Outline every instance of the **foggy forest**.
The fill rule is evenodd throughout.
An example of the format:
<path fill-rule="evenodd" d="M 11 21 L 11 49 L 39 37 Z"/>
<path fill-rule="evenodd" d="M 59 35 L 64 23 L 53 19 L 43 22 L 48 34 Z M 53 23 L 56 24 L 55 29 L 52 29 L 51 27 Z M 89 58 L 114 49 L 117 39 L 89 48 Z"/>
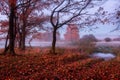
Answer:
<path fill-rule="evenodd" d="M 120 31 L 120 0 L 0 0 L 0 80 L 120 80 Z"/>

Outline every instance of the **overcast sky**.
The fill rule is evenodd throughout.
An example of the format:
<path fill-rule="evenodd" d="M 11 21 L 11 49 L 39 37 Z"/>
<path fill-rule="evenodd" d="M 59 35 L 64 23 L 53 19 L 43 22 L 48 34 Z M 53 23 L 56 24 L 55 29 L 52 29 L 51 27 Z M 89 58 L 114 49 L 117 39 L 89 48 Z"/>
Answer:
<path fill-rule="evenodd" d="M 120 37 L 120 31 L 113 31 L 117 26 L 118 25 L 106 24 L 102 25 L 104 24 L 97 24 L 99 25 L 94 25 L 93 27 L 97 26 L 98 28 L 97 29 L 93 29 L 91 30 L 87 28 L 83 29 L 80 30 L 80 37 L 82 37 L 84 35 L 88 34 L 92 34 L 96 36 L 96 37 L 100 39 L 104 39 L 106 37 L 115 38 L 116 37 Z M 105 11 L 108 11 L 110 13 L 114 13 L 115 9 L 116 9 L 120 6 L 119 2 L 120 4 L 120 0 L 108 0 L 102 5 L 100 6 L 103 7 Z M 95 8 L 90 10 L 90 12 L 94 12 L 100 7 L 95 7 Z M 64 33 L 66 32 L 65 29 L 65 27 L 63 31 L 63 28 L 61 32 L 63 33 L 61 37 L 63 38 Z"/>
<path fill-rule="evenodd" d="M 98 25 L 94 25 L 100 28 L 94 29 L 91 31 L 88 29 L 87 28 L 85 29 L 80 30 L 80 37 L 84 36 L 82 35 L 90 34 L 94 34 L 96 37 L 101 39 L 102 38 L 108 37 L 115 38 L 113 37 L 118 37 L 120 34 L 119 35 L 120 32 L 118 31 L 111 32 L 114 28 L 115 30 L 116 25 L 108 24 L 102 25 L 104 24 L 100 24 Z M 120 6 L 119 2 L 120 4 L 120 0 L 108 0 L 102 5 L 100 6 L 103 7 L 106 11 L 110 12 L 114 12 L 115 8 L 118 8 Z M 65 32 L 66 32 L 64 28 L 64 31 L 63 28 L 61 32 L 62 32 L 62 37 L 61 35 L 62 39 Z M 5 19 L 5 17 L 0 15 L 0 20 L 3 19 Z M 95 7 L 93 11 L 97 10 L 98 8 L 97 6 L 96 9 Z"/>
<path fill-rule="evenodd" d="M 100 24 L 98 25 L 94 25 L 100 28 L 94 29 L 91 31 L 87 29 L 85 29 L 80 31 L 80 35 L 81 37 L 86 34 L 93 34 L 98 38 L 102 39 L 106 37 L 109 37 L 114 38 L 120 36 L 120 31 L 112 31 L 118 26 L 116 25 L 108 24 L 102 25 L 104 24 Z M 118 8 L 120 5 L 120 0 L 109 0 L 103 4 L 102 7 L 107 11 L 111 13 L 113 13 L 117 7 Z"/>

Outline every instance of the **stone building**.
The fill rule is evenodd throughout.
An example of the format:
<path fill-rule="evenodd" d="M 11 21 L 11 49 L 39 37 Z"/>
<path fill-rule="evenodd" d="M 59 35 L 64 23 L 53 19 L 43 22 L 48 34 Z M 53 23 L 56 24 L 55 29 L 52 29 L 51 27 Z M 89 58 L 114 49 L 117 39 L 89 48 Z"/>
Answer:
<path fill-rule="evenodd" d="M 79 33 L 79 29 L 78 29 L 77 25 L 73 24 L 69 24 L 67 28 L 67 30 L 65 34 L 64 33 L 64 37 L 65 41 L 71 41 L 72 42 L 79 41 L 80 37 Z"/>

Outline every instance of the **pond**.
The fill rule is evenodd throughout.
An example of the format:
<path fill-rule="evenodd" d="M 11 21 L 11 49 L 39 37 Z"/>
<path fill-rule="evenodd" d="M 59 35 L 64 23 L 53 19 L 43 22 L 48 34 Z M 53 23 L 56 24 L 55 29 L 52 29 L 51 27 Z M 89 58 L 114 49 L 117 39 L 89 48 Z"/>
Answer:
<path fill-rule="evenodd" d="M 91 57 L 96 58 L 100 58 L 105 60 L 109 60 L 115 58 L 117 56 L 112 53 L 103 53 L 99 52 L 97 53 L 93 53 L 91 56 Z"/>

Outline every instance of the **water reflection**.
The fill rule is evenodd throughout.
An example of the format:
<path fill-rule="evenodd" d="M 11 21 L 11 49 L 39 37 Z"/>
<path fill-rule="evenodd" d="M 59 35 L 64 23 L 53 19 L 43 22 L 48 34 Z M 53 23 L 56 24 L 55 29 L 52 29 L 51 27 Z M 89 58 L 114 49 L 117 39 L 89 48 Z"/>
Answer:
<path fill-rule="evenodd" d="M 105 60 L 109 60 L 115 58 L 116 56 L 114 54 L 110 53 L 102 53 L 98 52 L 100 53 L 93 53 L 91 56 L 94 58 L 101 58 Z"/>

